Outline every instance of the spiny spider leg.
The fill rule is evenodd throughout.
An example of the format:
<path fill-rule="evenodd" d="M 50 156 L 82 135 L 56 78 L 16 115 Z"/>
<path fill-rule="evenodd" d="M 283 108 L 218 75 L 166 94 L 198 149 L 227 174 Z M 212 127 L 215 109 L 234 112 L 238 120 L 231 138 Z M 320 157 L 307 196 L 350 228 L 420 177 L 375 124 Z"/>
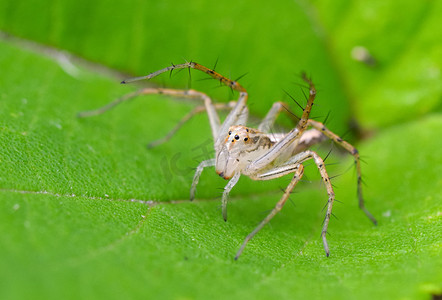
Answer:
<path fill-rule="evenodd" d="M 287 149 L 290 145 L 295 139 L 300 137 L 307 127 L 307 124 L 316 94 L 316 90 L 311 80 L 307 78 L 305 74 L 303 74 L 303 80 L 307 82 L 310 86 L 309 97 L 307 101 L 306 107 L 304 108 L 303 113 L 296 127 L 289 132 L 286 136 L 279 141 L 266 153 L 251 163 L 245 170 L 246 173 L 255 173 L 263 168 L 276 159 L 281 152 Z"/>
<path fill-rule="evenodd" d="M 217 138 L 218 132 L 220 125 L 220 121 L 214 105 L 209 97 L 205 94 L 201 92 L 193 90 L 177 90 L 173 89 L 153 88 L 146 88 L 127 94 L 104 106 L 95 110 L 80 112 L 77 117 L 86 117 L 98 115 L 103 113 L 114 107 L 122 102 L 130 100 L 140 95 L 157 94 L 162 94 L 176 97 L 180 97 L 198 99 L 203 100 L 209 117 L 209 121 L 212 129 L 212 134 L 215 140 Z"/>
<path fill-rule="evenodd" d="M 187 122 L 196 115 L 205 111 L 207 111 L 206 110 L 205 106 L 197 106 L 180 120 L 173 129 L 170 130 L 164 137 L 154 141 L 150 142 L 147 146 L 147 148 L 153 148 L 170 140 L 175 133 Z M 228 103 L 217 103 L 213 104 L 216 110 L 225 110 L 233 108 L 236 103 L 235 101 L 231 101 Z"/>
<path fill-rule="evenodd" d="M 173 65 L 157 71 L 144 76 L 137 77 L 125 80 L 120 83 L 124 84 L 129 83 L 141 80 L 149 80 L 165 72 L 166 72 L 178 69 L 192 68 L 201 71 L 205 73 L 229 87 L 240 92 L 247 92 L 239 83 L 228 78 L 210 69 L 195 62 L 187 62 L 183 64 Z"/>
<path fill-rule="evenodd" d="M 214 146 L 215 150 L 219 149 L 222 145 L 224 139 L 224 135 L 227 131 L 229 127 L 236 124 L 237 120 L 243 116 L 246 111 L 246 104 L 248 96 L 246 89 L 237 82 L 226 77 L 206 67 L 194 62 L 188 62 L 183 64 L 173 65 L 149 74 L 148 75 L 129 79 L 122 81 L 123 84 L 141 80 L 148 80 L 157 76 L 163 73 L 177 69 L 192 68 L 204 72 L 221 83 L 240 93 L 240 95 L 236 105 L 229 114 L 221 126 L 214 127 L 215 124 L 211 124 L 213 134 L 215 142 Z M 209 115 L 216 115 L 215 108 L 206 106 Z M 216 134 L 214 133 L 216 128 Z"/>
<path fill-rule="evenodd" d="M 326 188 L 329 198 L 327 204 L 327 210 L 321 235 L 323 241 L 323 245 L 327 256 L 329 256 L 329 247 L 326 239 L 326 235 L 332 211 L 332 208 L 335 195 L 322 159 L 316 152 L 309 150 L 297 154 L 290 159 L 283 165 L 270 170 L 265 171 L 265 173 L 260 173 L 250 178 L 257 180 L 269 180 L 281 177 L 294 172 L 302 172 L 303 168 L 301 164 L 309 159 L 313 159 L 318 168 Z M 274 211 L 247 237 L 235 258 L 237 259 L 248 241 L 276 214 L 281 209 Z M 286 194 L 283 195 L 283 199 L 284 197 Z"/>
<path fill-rule="evenodd" d="M 269 133 L 274 123 L 281 112 L 285 113 L 292 119 L 296 120 L 297 123 L 300 118 L 296 116 L 286 108 L 288 104 L 278 101 L 280 102 L 275 102 L 270 110 L 260 124 L 257 129 L 267 134 L 272 141 L 277 142 L 281 140 L 287 133 Z M 293 153 L 298 153 L 306 149 L 311 146 L 319 143 L 323 141 L 326 137 L 319 131 L 315 129 L 311 129 L 306 131 L 300 136 L 298 144 Z"/>
<path fill-rule="evenodd" d="M 303 175 L 304 166 L 300 164 L 290 171 L 295 173 L 291 181 L 285 190 L 283 195 L 281 199 L 277 203 L 275 207 L 261 223 L 246 237 L 237 253 L 236 254 L 234 259 L 237 260 L 242 253 L 247 243 L 279 212 L 280 212 L 290 195 L 292 191 Z"/>
<path fill-rule="evenodd" d="M 332 212 L 333 202 L 335 198 L 335 194 L 328 175 L 323 162 L 322 158 L 315 152 L 310 150 L 305 151 L 300 153 L 295 156 L 299 163 L 303 162 L 309 159 L 313 159 L 318 168 L 324 183 L 326 187 L 327 193 L 329 197 L 327 204 L 327 210 L 323 225 L 323 228 L 321 234 L 323 242 L 324 249 L 328 258 L 329 254 L 329 249 L 326 237 L 328 226 Z"/>
<path fill-rule="evenodd" d="M 376 225 L 377 223 L 376 219 L 373 216 L 365 207 L 362 192 L 362 181 L 360 163 L 360 156 L 358 150 L 353 146 L 328 129 L 321 123 L 310 119 L 308 121 L 308 125 L 323 133 L 326 136 L 342 147 L 354 156 L 356 166 L 357 174 L 357 187 L 359 202 L 359 206 L 361 210 L 363 210 L 367 217 Z"/>

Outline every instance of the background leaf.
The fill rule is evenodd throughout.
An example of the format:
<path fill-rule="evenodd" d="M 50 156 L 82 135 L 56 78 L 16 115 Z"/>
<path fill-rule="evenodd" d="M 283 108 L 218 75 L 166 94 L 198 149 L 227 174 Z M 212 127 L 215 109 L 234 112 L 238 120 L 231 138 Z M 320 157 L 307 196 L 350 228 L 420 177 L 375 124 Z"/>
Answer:
<path fill-rule="evenodd" d="M 0 143 L 0 215 L 0 297 L 7 299 L 36 298 L 123 298 L 245 298 L 414 299 L 428 299 L 429 295 L 442 293 L 441 225 L 442 145 L 436 134 L 442 130 L 440 31 L 436 30 L 441 13 L 441 1 L 403 2 L 312 1 L 251 4 L 247 2 L 131 2 L 31 1 L 21 2 L 3 1 L 0 5 L 0 26 L 7 34 L 0 44 Z M 352 159 L 335 155 L 330 162 L 343 162 L 338 166 L 330 166 L 330 173 L 344 175 L 335 179 L 337 199 L 329 238 L 331 257 L 326 259 L 319 236 L 326 194 L 312 165 L 307 166 L 309 182 L 303 182 L 283 211 L 253 239 L 238 262 L 232 259 L 241 242 L 274 205 L 290 178 L 259 184 L 243 177 L 233 192 L 227 224 L 220 217 L 218 192 L 226 183 L 210 170 L 202 175 L 196 203 L 187 202 L 193 167 L 212 149 L 206 115 L 202 115 L 189 122 L 170 142 L 147 152 L 145 144 L 166 134 L 195 104 L 156 96 L 142 97 L 96 118 L 76 119 L 77 112 L 95 108 L 137 88 L 116 84 L 125 77 L 79 61 L 67 55 L 7 36 L 22 37 L 74 53 L 82 58 L 125 72 L 142 75 L 187 58 L 212 66 L 219 56 L 218 71 L 234 78 L 249 72 L 241 81 L 251 94 L 250 105 L 252 112 L 261 117 L 275 100 L 283 98 L 283 87 L 303 102 L 295 74 L 306 69 L 320 88 L 314 114 L 321 119 L 331 110 L 330 128 L 339 134 L 346 132 L 352 119 L 357 121 L 363 134 L 376 129 L 370 138 L 357 144 L 364 159 L 363 172 L 367 205 L 380 221 L 374 228 L 356 206 L 354 171 L 347 171 Z M 198 81 L 205 76 L 193 71 L 191 85 L 224 102 L 237 96 L 209 81 Z M 378 63 L 371 67 L 350 57 L 354 46 L 364 46 Z M 183 72 L 170 79 L 163 75 L 155 83 L 186 88 L 189 77 Z"/>

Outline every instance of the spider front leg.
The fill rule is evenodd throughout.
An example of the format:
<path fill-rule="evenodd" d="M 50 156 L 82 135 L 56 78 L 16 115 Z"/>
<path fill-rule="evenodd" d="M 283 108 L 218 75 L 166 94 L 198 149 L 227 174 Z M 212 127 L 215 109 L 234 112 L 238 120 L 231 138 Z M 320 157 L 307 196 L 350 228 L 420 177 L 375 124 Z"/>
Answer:
<path fill-rule="evenodd" d="M 374 224 L 377 225 L 377 221 L 369 211 L 365 207 L 362 191 L 362 180 L 360 164 L 360 157 L 359 153 L 356 148 L 325 127 L 324 124 L 310 119 L 308 121 L 308 125 L 323 133 L 326 136 L 341 146 L 350 153 L 354 157 L 356 166 L 358 180 L 357 178 L 357 187 L 359 202 L 359 207 Z"/>
<path fill-rule="evenodd" d="M 199 181 L 200 176 L 204 168 L 214 166 L 215 164 L 215 159 L 210 159 L 208 160 L 202 161 L 198 166 L 195 172 L 192 184 L 190 191 L 190 198 L 191 202 L 195 197 L 196 187 Z"/>
<path fill-rule="evenodd" d="M 239 98 L 236 104 L 221 126 L 215 108 L 206 101 L 205 102 L 207 111 L 209 115 L 210 123 L 212 129 L 212 133 L 215 141 L 215 150 L 218 151 L 222 146 L 224 137 L 223 136 L 230 126 L 235 124 L 238 120 L 242 121 L 248 117 L 244 116 L 247 111 L 246 104 L 248 96 L 246 89 L 240 85 L 237 81 L 232 80 L 206 67 L 195 62 L 187 62 L 183 64 L 173 65 L 149 74 L 145 76 L 137 77 L 125 80 L 120 83 L 124 84 L 141 80 L 149 80 L 163 73 L 179 69 L 195 69 L 205 73 L 228 87 L 239 92 Z M 206 96 L 205 100 L 210 99 Z"/>
<path fill-rule="evenodd" d="M 228 196 L 233 187 L 236 185 L 239 179 L 241 174 L 238 172 L 233 176 L 225 187 L 224 190 L 222 198 L 222 212 L 224 221 L 227 221 L 227 208 Z"/>

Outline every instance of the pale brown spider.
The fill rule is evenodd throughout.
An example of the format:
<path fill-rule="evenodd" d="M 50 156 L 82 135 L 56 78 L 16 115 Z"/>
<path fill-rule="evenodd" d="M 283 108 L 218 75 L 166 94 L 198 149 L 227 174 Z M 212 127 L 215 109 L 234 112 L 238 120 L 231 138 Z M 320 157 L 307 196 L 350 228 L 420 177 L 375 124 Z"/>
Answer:
<path fill-rule="evenodd" d="M 228 194 L 238 181 L 241 175 L 245 175 L 254 180 L 269 180 L 293 173 L 293 178 L 275 207 L 269 214 L 246 238 L 235 256 L 235 260 L 240 256 L 248 241 L 282 209 L 290 194 L 303 175 L 303 163 L 312 158 L 320 172 L 328 194 L 328 200 L 326 213 L 321 234 L 326 255 L 329 256 L 329 249 L 326 236 L 328 226 L 332 212 L 332 208 L 335 195 L 322 158 L 316 152 L 307 149 L 325 138 L 331 139 L 354 156 L 357 173 L 357 181 L 359 206 L 375 225 L 377 221 L 365 207 L 362 195 L 360 161 L 357 149 L 326 128 L 322 123 L 309 119 L 310 114 L 316 94 L 315 85 L 303 74 L 303 79 L 309 86 L 309 96 L 301 117 L 296 127 L 287 133 L 269 133 L 270 128 L 283 108 L 281 101 L 275 103 L 257 129 L 245 126 L 248 116 L 248 109 L 246 105 L 248 95 L 246 90 L 237 82 L 229 79 L 212 70 L 194 62 L 188 62 L 183 64 L 173 65 L 145 76 L 129 79 L 121 83 L 127 83 L 144 79 L 150 79 L 162 73 L 178 69 L 189 68 L 200 70 L 234 90 L 239 91 L 239 100 L 226 105 L 222 104 L 213 104 L 211 99 L 204 93 L 194 90 L 182 90 L 158 88 L 145 88 L 126 95 L 114 101 L 99 109 L 80 113 L 80 117 L 90 116 L 100 114 L 120 103 L 140 95 L 157 94 L 198 99 L 204 101 L 204 108 L 198 107 L 183 119 L 165 138 L 150 144 L 155 146 L 169 139 L 181 125 L 197 113 L 206 110 L 208 115 L 214 141 L 215 158 L 203 161 L 198 166 L 195 173 L 190 192 L 190 199 L 194 199 L 197 184 L 204 168 L 214 166 L 218 175 L 229 181 L 224 190 L 222 198 L 222 212 L 224 220 L 227 220 L 227 206 Z M 222 124 L 217 113 L 217 109 L 224 109 L 228 107 L 232 108 Z M 313 129 L 307 130 L 308 126 Z"/>

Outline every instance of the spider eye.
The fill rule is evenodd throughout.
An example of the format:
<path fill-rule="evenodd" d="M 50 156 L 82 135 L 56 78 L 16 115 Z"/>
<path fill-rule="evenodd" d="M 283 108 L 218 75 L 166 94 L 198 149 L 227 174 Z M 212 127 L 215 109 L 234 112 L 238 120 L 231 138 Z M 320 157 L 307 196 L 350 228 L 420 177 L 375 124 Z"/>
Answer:
<path fill-rule="evenodd" d="M 230 131 L 229 130 L 228 135 L 231 135 L 232 132 Z"/>
<path fill-rule="evenodd" d="M 244 141 L 247 141 L 248 140 L 247 136 L 245 139 L 244 137 Z"/>
<path fill-rule="evenodd" d="M 239 136 L 237 135 L 235 135 L 235 139 L 238 140 L 239 140 Z"/>

